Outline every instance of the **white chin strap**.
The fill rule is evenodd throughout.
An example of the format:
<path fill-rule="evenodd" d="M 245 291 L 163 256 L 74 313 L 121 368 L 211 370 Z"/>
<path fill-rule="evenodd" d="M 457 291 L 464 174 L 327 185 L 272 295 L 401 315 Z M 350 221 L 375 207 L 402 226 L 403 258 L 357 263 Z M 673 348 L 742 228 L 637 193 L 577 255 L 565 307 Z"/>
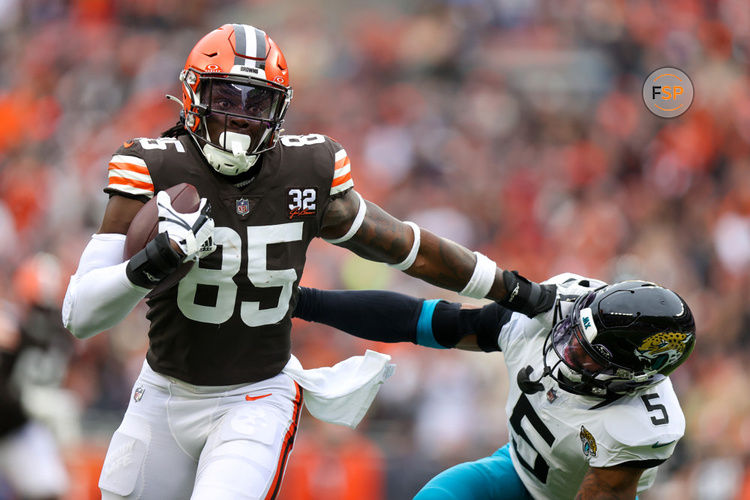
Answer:
<path fill-rule="evenodd" d="M 219 137 L 219 143 L 232 151 L 231 153 L 220 149 L 208 143 L 204 145 L 203 152 L 209 164 L 218 172 L 225 175 L 237 175 L 247 171 L 257 162 L 258 155 L 248 155 L 247 152 L 251 143 L 251 137 L 247 135 L 233 132 L 222 132 Z"/>

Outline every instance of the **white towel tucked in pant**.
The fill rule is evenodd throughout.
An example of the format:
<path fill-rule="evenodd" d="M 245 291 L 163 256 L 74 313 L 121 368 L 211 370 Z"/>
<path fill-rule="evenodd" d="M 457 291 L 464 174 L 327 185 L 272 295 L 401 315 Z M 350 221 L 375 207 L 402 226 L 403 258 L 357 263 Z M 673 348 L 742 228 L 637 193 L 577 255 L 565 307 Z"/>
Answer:
<path fill-rule="evenodd" d="M 303 369 L 298 359 L 294 355 L 282 371 L 303 387 L 304 403 L 312 415 L 319 420 L 355 428 L 362 419 L 370 406 L 382 383 L 391 376 L 395 369 L 395 364 L 389 363 L 391 356 L 367 349 L 365 356 L 353 356 L 332 366 L 312 369 Z"/>

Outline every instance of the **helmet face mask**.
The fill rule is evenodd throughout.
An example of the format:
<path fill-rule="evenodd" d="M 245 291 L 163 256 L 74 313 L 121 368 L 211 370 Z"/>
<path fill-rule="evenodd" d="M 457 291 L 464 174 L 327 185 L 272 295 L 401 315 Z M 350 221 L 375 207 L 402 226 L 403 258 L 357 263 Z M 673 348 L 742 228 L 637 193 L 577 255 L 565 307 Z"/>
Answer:
<path fill-rule="evenodd" d="M 186 128 L 212 167 L 220 173 L 227 175 L 236 175 L 246 171 L 257 161 L 258 155 L 274 147 L 278 139 L 285 114 L 292 96 L 285 59 L 279 48 L 263 31 L 247 25 L 228 24 L 206 35 L 191 51 L 180 77 L 183 87 L 183 103 Z"/>
<path fill-rule="evenodd" d="M 688 357 L 695 343 L 695 328 L 692 314 L 684 301 L 672 291 L 644 281 L 627 281 L 606 287 L 582 296 L 576 300 L 569 315 L 558 322 L 549 333 L 544 346 L 545 368 L 563 389 L 573 393 L 606 398 L 636 392 L 658 384 Z"/>

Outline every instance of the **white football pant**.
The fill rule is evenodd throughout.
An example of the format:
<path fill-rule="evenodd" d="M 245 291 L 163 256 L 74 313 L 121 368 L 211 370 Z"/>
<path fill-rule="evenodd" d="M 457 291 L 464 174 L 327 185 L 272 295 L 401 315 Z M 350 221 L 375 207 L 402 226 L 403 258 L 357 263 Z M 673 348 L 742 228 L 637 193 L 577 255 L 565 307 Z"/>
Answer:
<path fill-rule="evenodd" d="M 188 499 L 271 499 L 278 494 L 286 462 L 293 445 L 302 404 L 302 390 L 289 376 L 282 374 L 258 383 L 227 386 L 194 386 L 154 372 L 146 361 L 134 386 L 129 405 L 121 424 L 113 436 L 108 449 L 99 483 L 103 499 L 183 500 Z"/>

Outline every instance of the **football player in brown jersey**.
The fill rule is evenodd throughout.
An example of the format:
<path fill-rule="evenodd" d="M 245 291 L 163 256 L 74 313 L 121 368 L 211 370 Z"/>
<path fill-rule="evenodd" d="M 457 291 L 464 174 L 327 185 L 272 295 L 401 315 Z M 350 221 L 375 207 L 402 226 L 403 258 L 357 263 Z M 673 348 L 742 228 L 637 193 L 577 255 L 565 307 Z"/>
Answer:
<path fill-rule="evenodd" d="M 99 483 L 104 498 L 273 498 L 278 493 L 285 463 L 293 444 L 303 393 L 287 365 L 296 359 L 290 353 L 291 318 L 310 240 L 317 236 L 371 260 L 385 263 L 432 284 L 478 298 L 489 297 L 514 310 L 531 313 L 550 309 L 555 298 L 554 287 L 542 286 L 496 266 L 490 259 L 406 222 L 399 221 L 355 192 L 349 158 L 342 146 L 322 134 L 281 135 L 281 126 L 292 96 L 287 64 L 279 48 L 263 31 L 248 25 L 227 24 L 209 33 L 194 46 L 181 73 L 183 114 L 181 122 L 159 138 L 126 140 L 109 163 L 108 203 L 99 232 L 92 237 L 70 282 L 63 308 L 63 323 L 78 338 L 87 338 L 115 325 L 143 298 L 147 297 L 150 347 L 123 422 L 112 438 Z M 156 195 L 158 203 L 160 234 L 129 260 L 123 260 L 124 239 L 131 221 L 145 202 Z M 204 201 L 196 214 L 175 214 L 165 189 L 182 182 L 194 184 Z M 196 261 L 181 280 L 169 279 L 184 260 Z"/>

